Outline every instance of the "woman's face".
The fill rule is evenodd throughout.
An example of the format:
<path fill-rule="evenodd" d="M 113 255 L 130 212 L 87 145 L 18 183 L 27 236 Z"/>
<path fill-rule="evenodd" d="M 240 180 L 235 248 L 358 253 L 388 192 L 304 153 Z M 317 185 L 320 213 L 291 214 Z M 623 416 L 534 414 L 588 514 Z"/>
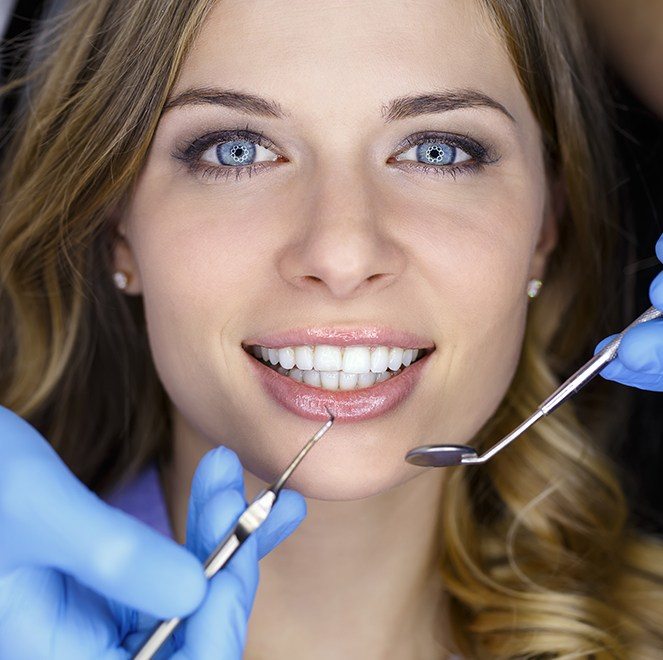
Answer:
<path fill-rule="evenodd" d="M 156 368 L 188 437 L 209 447 L 222 443 L 237 452 L 245 468 L 266 482 L 276 475 L 325 421 L 324 401 L 339 415 L 335 426 L 299 467 L 289 484 L 310 498 L 355 499 L 381 492 L 425 472 L 403 461 L 408 449 L 428 443 L 468 443 L 496 409 L 507 390 L 519 359 L 528 303 L 527 279 L 543 276 L 546 257 L 556 240 L 554 221 L 549 209 L 540 133 L 499 36 L 478 3 L 435 0 L 366 0 L 350 3 L 224 0 L 214 7 L 187 58 L 169 100 L 179 99 L 164 111 L 133 198 L 119 227 L 126 240 L 116 247 L 116 267 L 130 269 L 134 278 L 126 292 L 143 295 L 151 348 Z M 248 344 L 295 346 L 332 344 L 315 329 L 369 330 L 368 338 L 356 336 L 352 344 L 404 348 L 435 346 L 426 359 L 363 393 L 333 392 L 271 371 L 243 348 Z M 294 329 L 313 329 L 314 338 L 287 338 L 279 343 L 267 336 Z M 376 328 L 415 333 L 417 340 L 370 334 Z M 261 375 L 276 382 L 286 407 L 266 392 Z M 408 369 L 416 370 L 415 386 L 402 401 Z M 250 95 L 249 101 L 223 93 L 229 91 Z M 352 377 L 339 375 L 346 386 L 352 386 Z"/>

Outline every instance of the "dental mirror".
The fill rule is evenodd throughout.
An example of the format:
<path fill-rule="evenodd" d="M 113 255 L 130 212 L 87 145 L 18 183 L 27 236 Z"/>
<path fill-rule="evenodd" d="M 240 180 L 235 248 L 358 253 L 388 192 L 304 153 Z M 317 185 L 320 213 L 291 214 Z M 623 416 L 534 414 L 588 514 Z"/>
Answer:
<path fill-rule="evenodd" d="M 406 454 L 406 461 L 412 464 L 424 467 L 444 467 L 460 465 L 464 463 L 464 459 L 474 458 L 478 458 L 476 451 L 471 447 L 464 445 L 426 445 L 415 448 Z"/>

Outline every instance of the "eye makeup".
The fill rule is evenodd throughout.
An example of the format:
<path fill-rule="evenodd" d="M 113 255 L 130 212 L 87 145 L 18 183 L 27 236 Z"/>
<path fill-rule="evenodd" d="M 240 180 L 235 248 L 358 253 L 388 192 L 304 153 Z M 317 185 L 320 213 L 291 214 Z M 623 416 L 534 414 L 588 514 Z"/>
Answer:
<path fill-rule="evenodd" d="M 248 125 L 244 128 L 214 131 L 204 134 L 187 143 L 176 147 L 171 156 L 185 164 L 189 172 L 204 179 L 212 177 L 216 180 L 221 177 L 228 178 L 233 170 L 238 180 L 244 172 L 250 176 L 254 173 L 260 171 L 272 161 L 263 161 L 249 165 L 236 166 L 214 165 L 201 160 L 202 155 L 212 146 L 235 140 L 252 142 L 269 149 L 276 149 L 275 145 L 261 133 L 253 130 Z"/>
<path fill-rule="evenodd" d="M 455 179 L 457 175 L 462 174 L 479 172 L 487 165 L 496 163 L 499 159 L 492 145 L 482 145 L 467 134 L 461 134 L 444 132 L 422 131 L 407 137 L 396 148 L 401 150 L 395 155 L 389 158 L 387 162 L 393 163 L 402 169 L 411 169 L 418 172 L 439 176 L 450 175 Z M 415 146 L 428 143 L 452 147 L 454 152 L 460 148 L 469 158 L 458 163 L 452 163 L 444 165 L 437 165 L 405 160 L 397 161 L 395 157 Z"/>
<path fill-rule="evenodd" d="M 499 160 L 492 146 L 481 144 L 466 134 L 428 131 L 422 131 L 409 136 L 396 146 L 398 152 L 386 161 L 399 169 L 410 170 L 426 175 L 431 174 L 437 176 L 451 175 L 454 179 L 460 174 L 477 173 L 487 165 L 495 163 Z M 177 160 L 183 162 L 190 173 L 203 179 L 213 178 L 215 181 L 222 177 L 228 179 L 234 172 L 235 180 L 239 180 L 243 174 L 251 175 L 270 169 L 273 162 L 284 162 L 283 156 L 278 155 L 276 159 L 244 165 L 215 165 L 201 159 L 202 155 L 212 146 L 234 141 L 254 143 L 271 150 L 277 149 L 276 145 L 261 132 L 253 130 L 247 127 L 215 131 L 207 133 L 176 147 L 171 156 Z M 396 160 L 396 157 L 413 147 L 428 143 L 450 147 L 455 154 L 459 149 L 469 157 L 459 163 L 437 164 L 427 164 L 416 161 Z"/>

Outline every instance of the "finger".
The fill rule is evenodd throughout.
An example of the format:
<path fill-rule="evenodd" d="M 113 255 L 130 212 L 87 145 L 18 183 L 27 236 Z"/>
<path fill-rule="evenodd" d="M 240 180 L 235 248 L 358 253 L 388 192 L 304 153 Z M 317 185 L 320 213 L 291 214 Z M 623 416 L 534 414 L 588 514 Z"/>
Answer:
<path fill-rule="evenodd" d="M 627 330 L 619 346 L 617 357 L 600 372 L 604 378 L 635 386 L 635 380 L 639 381 L 643 389 L 649 389 L 657 384 L 659 376 L 663 374 L 663 319 L 653 319 Z M 596 354 L 618 335 L 614 334 L 598 343 L 593 354 Z"/>
<path fill-rule="evenodd" d="M 618 332 L 607 337 L 599 342 L 594 350 L 594 355 L 595 355 L 614 339 L 618 336 Z"/>
<path fill-rule="evenodd" d="M 188 516 L 187 530 L 199 529 L 198 520 L 201 511 L 215 495 L 229 489 L 233 489 L 243 494 L 243 469 L 237 455 L 227 447 L 219 446 L 205 455 L 198 465 L 192 484 Z M 260 559 L 287 537 L 300 523 L 306 515 L 306 501 L 299 493 L 285 488 L 281 493 L 269 517 L 255 533 L 258 539 L 258 550 Z M 187 540 L 187 546 L 202 560 L 225 534 L 207 523 L 197 532 L 202 538 Z M 223 496 L 221 495 L 207 515 L 212 521 L 217 514 L 223 529 Z M 200 542 L 204 544 L 204 550 L 200 549 Z M 218 506 L 219 513 L 213 513 Z M 243 506 L 247 506 L 246 499 Z"/>
<path fill-rule="evenodd" d="M 135 612 L 134 620 L 130 630 L 122 639 L 122 648 L 129 653 L 132 658 L 143 647 L 155 628 L 162 621 L 158 618 L 143 612 Z M 177 641 L 183 639 L 179 636 L 184 624 L 180 624 L 173 634 L 168 637 L 154 656 L 154 660 L 170 660 L 181 644 Z"/>
<path fill-rule="evenodd" d="M 183 643 L 181 651 L 174 658 L 226 658 L 241 659 L 245 641 L 247 623 L 258 582 L 257 539 L 251 535 L 239 548 L 229 561 L 212 579 L 203 605 L 179 629 L 177 639 Z M 242 492 L 227 485 L 242 486 L 241 465 L 238 473 L 235 459 L 227 460 L 234 453 L 215 450 L 207 454 L 197 470 L 198 479 L 192 487 L 191 506 L 196 509 L 194 517 L 195 526 L 187 530 L 187 546 L 202 560 L 206 559 L 219 543 L 232 529 L 247 505 Z"/>
<path fill-rule="evenodd" d="M 658 318 L 633 327 L 625 333 L 618 350 L 618 358 L 626 369 L 643 374 L 663 375 L 663 318 Z"/>
<path fill-rule="evenodd" d="M 258 559 L 272 549 L 296 528 L 306 514 L 305 498 L 294 491 L 283 489 L 266 523 L 247 539 L 228 563 L 212 580 L 203 605 L 183 625 L 183 647 L 172 657 L 176 660 L 212 658 L 222 660 L 241 660 L 245 646 L 247 627 L 258 585 L 259 575 Z M 206 504 L 200 514 L 197 534 L 201 540 L 201 549 L 208 554 L 227 531 L 220 522 L 230 509 L 228 493 L 216 493 Z M 234 492 L 229 499 L 234 499 L 234 507 L 241 504 Z"/>
<path fill-rule="evenodd" d="M 223 569 L 211 579 L 210 587 L 202 606 L 184 623 L 184 640 L 179 652 L 173 655 L 173 660 L 241 660 L 245 646 L 248 621 L 253 605 L 258 582 L 259 570 L 256 537 L 250 536 Z"/>
<path fill-rule="evenodd" d="M 187 546 L 200 560 L 204 560 L 228 532 L 246 508 L 244 497 L 234 490 L 216 492 L 200 510 L 196 526 L 187 540 Z M 284 489 L 280 495 L 266 520 L 253 534 L 256 538 L 258 546 L 258 555 L 260 559 L 273 549 L 295 530 L 306 515 L 306 504 L 303 496 L 292 490 Z"/>
<path fill-rule="evenodd" d="M 300 524 L 306 516 L 307 509 L 305 498 L 298 492 L 288 489 L 283 489 L 280 494 L 268 518 L 254 534 L 257 538 L 259 559 L 263 557 L 289 536 Z"/>
<path fill-rule="evenodd" d="M 235 491 L 242 499 L 245 507 L 246 503 L 244 497 L 243 468 L 235 452 L 224 446 L 219 446 L 206 453 L 197 466 L 192 482 L 187 515 L 187 547 L 198 555 L 200 548 L 196 547 L 197 539 L 189 537 L 190 531 L 199 529 L 198 519 L 201 511 L 209 500 L 216 494 L 231 490 Z M 218 523 L 229 530 L 231 522 L 226 515 Z"/>
<path fill-rule="evenodd" d="M 663 271 L 657 275 L 652 282 L 649 289 L 649 294 L 650 300 L 653 306 L 660 310 L 663 310 Z"/>
<path fill-rule="evenodd" d="M 222 445 L 207 452 L 198 464 L 192 480 L 187 517 L 186 546 L 202 563 L 217 545 L 235 525 L 246 504 L 243 492 L 243 470 L 237 455 L 231 450 Z M 142 613 L 134 622 L 130 634 L 124 639 L 124 647 L 135 653 L 146 640 L 157 620 Z M 182 640 L 184 625 L 180 625 L 159 652 L 165 657 L 170 657 Z"/>
<path fill-rule="evenodd" d="M 305 499 L 298 493 L 284 488 L 264 524 L 249 537 L 217 575 L 212 578 L 206 599 L 200 609 L 185 622 L 180 631 L 185 636 L 179 658 L 241 658 L 245 642 L 247 622 L 258 585 L 258 559 L 272 549 L 297 527 L 306 513 Z M 223 468 L 223 454 L 215 458 L 210 452 L 199 467 L 197 484 L 192 490 L 191 502 L 197 506 L 196 526 L 188 530 L 187 543 L 201 560 L 207 557 L 232 528 L 247 505 L 244 498 L 236 489 L 218 489 L 220 483 L 239 485 L 240 481 L 236 471 Z M 210 496 L 203 502 L 202 492 Z M 214 479 L 215 470 L 220 479 Z M 212 491 L 216 483 L 217 491 Z"/>
<path fill-rule="evenodd" d="M 215 492 L 200 510 L 197 521 L 197 526 L 189 531 L 187 541 L 188 548 L 203 562 L 234 526 L 244 510 L 246 505 L 243 497 L 235 489 Z M 265 522 L 252 534 L 257 544 L 258 557 L 261 558 L 294 531 L 306 514 L 305 500 L 300 494 L 284 488 Z"/>
<path fill-rule="evenodd" d="M 622 339 L 617 357 L 602 369 L 600 375 L 605 379 L 641 389 L 651 391 L 663 391 L 663 374 L 659 373 L 650 374 L 632 370 L 625 365 L 621 358 L 623 341 Z M 618 334 L 614 334 L 601 341 L 596 347 L 594 354 L 598 353 L 601 349 L 615 338 Z M 630 329 L 624 336 L 624 340 L 630 332 L 639 328 L 644 327 L 653 322 L 659 320 L 653 320 Z M 635 341 L 636 344 L 638 338 L 636 334 Z M 630 351 L 626 349 L 626 355 Z"/>
<path fill-rule="evenodd" d="M 21 568 L 0 580 L 0 658 L 15 660 L 47 659 L 52 660 L 86 660 L 93 658 L 100 660 L 118 660 L 127 658 L 126 652 L 118 648 L 119 636 L 115 622 L 108 614 L 105 600 L 74 579 L 51 569 L 39 568 Z"/>
<path fill-rule="evenodd" d="M 605 379 L 640 389 L 650 391 L 663 391 L 663 375 L 651 374 L 645 374 L 627 369 L 623 365 L 618 359 L 616 359 L 605 367 L 601 374 Z"/>
<path fill-rule="evenodd" d="M 242 485 L 237 481 L 232 459 L 226 463 L 228 455 L 224 451 L 218 452 L 216 449 L 205 455 L 198 467 L 192 483 L 192 493 L 190 497 L 189 519 L 186 546 L 203 563 L 217 545 L 235 525 L 245 507 L 245 499 L 240 491 L 232 487 L 224 488 L 227 484 Z M 143 645 L 157 620 L 143 614 L 136 621 L 131 633 L 124 639 L 124 646 L 134 653 Z M 170 637 L 161 649 L 159 657 L 169 658 L 185 639 L 187 622 L 183 622 Z M 219 573 L 230 570 L 233 560 L 242 552 L 247 540 Z M 187 650 L 189 658 L 199 658 L 198 646 L 195 644 Z M 236 585 L 230 591 L 236 605 L 241 604 L 237 599 L 240 585 Z M 246 583 L 241 586 L 250 593 L 256 592 L 257 584 Z M 216 625 L 226 629 L 223 619 L 218 619 Z M 220 488 L 216 491 L 211 490 L 214 485 Z M 202 500 L 211 491 L 207 501 Z"/>
<path fill-rule="evenodd" d="M 160 620 L 157 618 L 147 614 L 139 612 L 131 632 L 126 635 L 122 641 L 122 649 L 129 653 L 131 658 L 142 648 Z M 154 656 L 154 660 L 172 660 L 173 655 L 181 645 L 183 639 L 182 632 L 185 624 L 181 623 L 175 630 L 163 643 L 160 648 Z"/>
<path fill-rule="evenodd" d="M 110 598 L 161 617 L 182 616 L 194 610 L 203 599 L 207 586 L 200 563 L 193 554 L 134 518 L 106 504 L 77 479 L 43 437 L 27 422 L 7 408 L 0 407 L 0 526 L 4 540 L 0 546 L 0 570 L 8 571 L 22 565 L 52 567 L 72 575 L 85 585 Z"/>
<path fill-rule="evenodd" d="M 193 627 L 214 628 L 224 639 L 222 646 L 216 645 L 208 633 L 188 633 L 187 644 L 178 657 L 218 657 L 219 648 L 237 649 L 235 657 L 240 658 L 244 642 L 245 628 L 242 617 L 247 618 L 257 588 L 258 570 L 250 570 L 250 563 L 243 564 L 247 544 L 255 545 L 259 557 L 263 556 L 294 531 L 306 514 L 306 503 L 301 494 L 284 488 L 266 521 L 240 548 L 229 562 L 211 581 L 210 588 L 217 595 L 209 596 L 204 606 L 216 614 L 202 614 L 203 605 L 195 614 L 198 622 L 212 619 L 211 623 L 196 623 Z M 234 525 L 247 505 L 243 493 L 243 471 L 237 455 L 227 448 L 219 447 L 207 453 L 198 466 L 192 482 L 187 529 L 187 546 L 203 562 Z M 145 640 L 145 633 L 152 628 L 154 621 L 143 616 L 134 634 L 128 635 L 124 645 L 134 653 Z M 177 629 L 164 648 L 165 657 L 169 657 L 173 650 L 182 644 L 191 617 Z M 232 631 L 225 630 L 219 623 L 223 619 L 233 623 Z M 204 640 L 209 641 L 204 650 L 198 647 Z M 226 576 L 236 571 L 238 580 Z M 227 587 L 214 586 L 220 583 Z"/>
<path fill-rule="evenodd" d="M 244 498 L 238 491 L 231 489 L 215 493 L 200 510 L 195 527 L 187 531 L 187 546 L 201 561 L 205 560 L 218 544 L 234 527 L 245 508 Z"/>

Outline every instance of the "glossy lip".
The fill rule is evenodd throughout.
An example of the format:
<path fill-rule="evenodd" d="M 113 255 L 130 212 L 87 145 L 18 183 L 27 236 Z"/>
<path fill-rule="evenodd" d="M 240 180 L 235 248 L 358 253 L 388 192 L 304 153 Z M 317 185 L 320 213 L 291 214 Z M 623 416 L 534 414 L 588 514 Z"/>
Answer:
<path fill-rule="evenodd" d="M 329 419 L 325 406 L 329 408 L 338 421 L 354 422 L 371 419 L 387 413 L 405 401 L 413 392 L 429 362 L 432 351 L 409 366 L 396 376 L 370 387 L 351 391 L 330 391 L 300 383 L 275 371 L 246 351 L 244 351 L 264 391 L 277 403 L 287 410 L 306 419 L 321 421 Z"/>
<path fill-rule="evenodd" d="M 247 339 L 242 342 L 243 347 L 258 345 L 268 348 L 284 348 L 289 346 L 316 345 L 322 344 L 340 346 L 352 345 L 397 347 L 408 348 L 435 349 L 435 343 L 414 333 L 382 326 L 347 327 L 329 327 L 298 328 Z"/>

